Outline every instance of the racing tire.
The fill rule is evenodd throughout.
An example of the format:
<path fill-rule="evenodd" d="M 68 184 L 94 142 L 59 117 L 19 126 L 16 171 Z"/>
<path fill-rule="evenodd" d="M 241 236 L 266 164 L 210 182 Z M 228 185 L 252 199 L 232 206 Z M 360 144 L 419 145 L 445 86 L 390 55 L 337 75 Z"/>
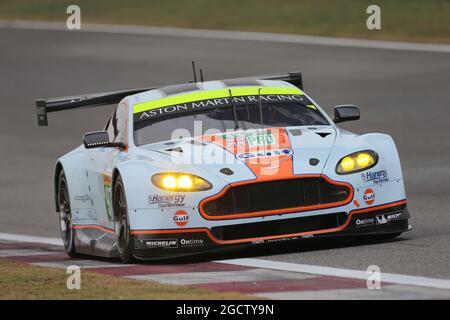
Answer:
<path fill-rule="evenodd" d="M 61 236 L 63 241 L 65 250 L 68 256 L 73 257 L 77 256 L 75 248 L 75 234 L 72 223 L 73 222 L 72 218 L 69 192 L 66 177 L 63 168 L 59 174 L 58 180 L 57 191 L 57 197 L 58 205 Z"/>
<path fill-rule="evenodd" d="M 133 254 L 133 244 L 132 237 L 130 231 L 130 226 L 129 222 L 127 205 L 124 186 L 120 175 L 118 175 L 115 182 L 113 189 L 113 203 L 114 221 L 115 233 L 117 245 L 118 252 L 121 259 L 123 263 L 129 263 L 135 261 Z"/>

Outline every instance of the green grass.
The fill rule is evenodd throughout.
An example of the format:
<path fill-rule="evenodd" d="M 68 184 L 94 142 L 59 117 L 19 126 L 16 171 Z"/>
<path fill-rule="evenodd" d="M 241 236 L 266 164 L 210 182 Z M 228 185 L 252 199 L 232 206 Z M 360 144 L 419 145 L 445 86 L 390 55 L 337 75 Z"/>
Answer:
<path fill-rule="evenodd" d="M 192 288 L 187 286 L 166 285 L 153 282 L 133 280 L 94 273 L 82 270 L 81 277 L 81 289 L 68 290 L 66 284 L 68 275 L 65 269 L 44 268 L 22 264 L 0 261 L 0 300 L 5 299 L 11 300 L 22 299 L 104 299 L 192 299 L 196 300 L 215 299 L 255 299 L 255 297 L 238 293 L 219 293 L 208 290 Z"/>
<path fill-rule="evenodd" d="M 84 22 L 163 26 L 275 32 L 298 34 L 357 37 L 362 38 L 450 43 L 450 1 L 446 0 L 366 0 L 239 0 L 165 0 L 132 0 L 128 1 L 112 0 L 1 0 L 0 5 L 0 19 L 21 19 L 66 21 L 66 9 L 69 4 L 79 4 Z M 366 25 L 366 9 L 369 4 L 378 4 L 381 8 L 382 30 L 367 30 Z"/>

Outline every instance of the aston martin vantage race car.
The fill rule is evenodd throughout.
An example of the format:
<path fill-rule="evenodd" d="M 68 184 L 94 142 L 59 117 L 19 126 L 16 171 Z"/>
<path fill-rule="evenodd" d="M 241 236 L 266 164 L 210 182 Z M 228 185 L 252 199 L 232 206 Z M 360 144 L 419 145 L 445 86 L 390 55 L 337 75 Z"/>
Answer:
<path fill-rule="evenodd" d="M 340 129 L 335 123 L 360 119 L 359 109 L 352 105 L 336 106 L 333 121 L 303 89 L 301 72 L 214 81 L 196 81 L 184 84 L 36 101 L 39 126 L 48 125 L 47 112 L 111 104 L 116 105 L 103 130 L 86 133 L 80 146 L 57 160 L 54 177 L 54 204 L 60 220 L 62 238 L 68 255 L 87 254 L 108 257 L 120 257 L 124 262 L 189 255 L 239 246 L 259 245 L 275 241 L 322 237 L 373 235 L 390 238 L 410 229 L 401 165 L 393 139 L 386 134 L 374 133 L 359 135 Z"/>

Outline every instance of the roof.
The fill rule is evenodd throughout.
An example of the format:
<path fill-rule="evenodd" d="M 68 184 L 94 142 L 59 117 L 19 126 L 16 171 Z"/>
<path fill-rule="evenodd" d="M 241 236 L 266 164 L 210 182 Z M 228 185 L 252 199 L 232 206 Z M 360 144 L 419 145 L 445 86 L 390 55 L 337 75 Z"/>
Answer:
<path fill-rule="evenodd" d="M 128 98 L 128 103 L 132 108 L 134 122 L 137 122 L 165 115 L 191 111 L 204 110 L 213 107 L 228 105 L 230 97 L 232 95 L 234 103 L 243 103 L 253 101 L 260 95 L 264 100 L 266 96 L 276 96 L 278 100 L 283 101 L 288 98 L 297 100 L 307 105 L 311 104 L 302 91 L 297 87 L 285 81 L 273 80 L 233 79 L 232 80 L 214 81 L 167 86 L 133 95 Z"/>
<path fill-rule="evenodd" d="M 201 82 L 167 86 L 129 96 L 128 99 L 129 105 L 133 105 L 133 112 L 136 113 L 174 104 L 206 99 L 228 97 L 230 88 L 234 96 L 253 94 L 252 95 L 258 94 L 257 89 L 261 88 L 261 94 L 273 94 L 277 93 L 296 94 L 304 94 L 299 88 L 285 81 L 269 80 L 260 80 L 232 79 L 230 80 Z"/>

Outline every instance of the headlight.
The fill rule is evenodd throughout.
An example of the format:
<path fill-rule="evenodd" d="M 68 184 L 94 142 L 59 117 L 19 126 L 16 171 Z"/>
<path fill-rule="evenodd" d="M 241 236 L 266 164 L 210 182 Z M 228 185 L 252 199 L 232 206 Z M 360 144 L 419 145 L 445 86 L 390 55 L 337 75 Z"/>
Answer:
<path fill-rule="evenodd" d="M 336 174 L 348 174 L 357 172 L 362 171 L 368 169 L 372 167 L 376 164 L 378 160 L 378 156 L 376 152 L 369 150 L 359 151 L 344 157 L 338 162 L 336 169 Z"/>
<path fill-rule="evenodd" d="M 152 176 L 151 181 L 152 179 L 153 184 L 159 188 L 170 191 L 182 192 L 201 191 L 211 189 L 212 185 L 206 180 L 202 178 L 195 175 L 184 173 L 160 173 Z"/>

